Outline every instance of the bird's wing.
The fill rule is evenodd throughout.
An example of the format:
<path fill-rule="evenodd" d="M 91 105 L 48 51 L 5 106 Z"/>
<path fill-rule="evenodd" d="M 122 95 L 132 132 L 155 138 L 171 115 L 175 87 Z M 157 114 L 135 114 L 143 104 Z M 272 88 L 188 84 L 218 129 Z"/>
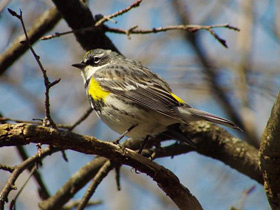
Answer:
<path fill-rule="evenodd" d="M 114 65 L 111 69 L 109 65 L 99 70 L 93 75 L 95 79 L 104 90 L 111 92 L 126 98 L 130 100 L 138 105 L 151 109 L 168 116 L 176 119 L 181 118 L 174 112 L 173 108 L 182 104 L 174 97 L 170 88 L 166 82 L 158 76 L 143 66 L 137 66 L 135 65 L 126 67 L 122 66 Z"/>

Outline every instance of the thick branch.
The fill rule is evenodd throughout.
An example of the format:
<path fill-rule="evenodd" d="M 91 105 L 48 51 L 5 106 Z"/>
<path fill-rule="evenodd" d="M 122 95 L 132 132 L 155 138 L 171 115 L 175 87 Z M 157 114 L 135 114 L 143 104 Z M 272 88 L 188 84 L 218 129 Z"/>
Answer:
<path fill-rule="evenodd" d="M 263 176 L 264 182 L 264 186 L 270 205 L 272 209 L 280 209 L 280 175 L 279 177 L 280 171 L 280 143 L 279 139 L 280 133 L 280 93 L 279 93 L 272 109 L 270 118 L 267 124 L 264 132 L 261 139 L 260 155 L 261 165 L 261 169 Z"/>
<path fill-rule="evenodd" d="M 192 139 L 197 139 L 197 152 L 209 157 L 220 160 L 221 161 L 233 168 L 262 184 L 263 180 L 260 172 L 259 163 L 258 150 L 254 147 L 230 135 L 229 133 L 215 125 L 211 125 L 206 122 L 199 122 L 185 128 L 185 135 Z"/>
<path fill-rule="evenodd" d="M 196 137 L 201 136 L 199 146 L 199 152 L 204 155 L 206 155 L 224 162 L 233 168 L 259 182 L 259 183 L 263 183 L 262 177 L 258 165 L 258 151 L 254 148 L 250 146 L 245 142 L 238 140 L 227 134 L 220 128 L 208 123 L 195 123 L 191 126 L 187 127 L 186 133 L 189 132 L 190 137 L 199 141 Z M 81 189 L 88 181 L 92 179 L 100 168 L 106 161 L 104 158 L 98 157 L 84 166 L 67 181 L 62 188 L 55 193 L 56 194 L 45 201 L 43 201 L 39 204 L 41 208 L 46 210 L 55 209 L 59 209 Z M 153 150 L 150 151 L 144 150 L 144 155 L 151 156 L 151 155 L 155 158 L 166 157 L 183 154 L 193 151 L 190 147 L 176 144 L 171 146 L 165 147 L 160 150 L 158 150 L 153 154 Z M 141 144 L 139 141 L 130 139 L 130 140 L 124 142 L 123 146 L 126 147 L 137 150 Z M 205 147 L 201 145 L 206 144 Z M 215 137 L 215 139 L 211 138 Z"/>
<path fill-rule="evenodd" d="M 61 17 L 59 13 L 56 8 L 53 8 L 43 13 L 43 15 L 36 20 L 35 19 L 34 25 L 28 32 L 28 36 L 30 40 L 30 43 L 33 44 L 39 39 L 48 31 L 50 30 L 57 24 Z M 9 67 L 22 55 L 28 50 L 28 46 L 26 45 L 21 44 L 20 42 L 25 40 L 25 35 L 23 34 L 16 38 L 16 39 L 6 51 L 0 55 L 0 75 L 4 73 L 7 69 Z"/>
<path fill-rule="evenodd" d="M 88 7 L 80 1 L 76 0 L 60 1 L 62 0 L 53 0 L 53 2 L 65 20 L 72 29 L 72 30 L 76 30 L 89 27 L 94 26 L 96 21 L 93 17 Z M 74 33 L 77 40 L 79 42 L 83 49 L 88 50 L 97 48 L 110 49 L 115 50 L 113 51 L 118 51 L 111 41 L 100 28 L 86 32 L 76 32 Z"/>
<path fill-rule="evenodd" d="M 98 140 L 95 137 L 83 136 L 66 131 L 61 131 L 46 127 L 27 124 L 18 124 L 14 125 L 8 124 L 4 124 L 0 126 L 0 146 L 24 145 L 31 143 L 36 143 L 51 144 L 51 145 L 66 149 L 70 149 L 89 154 L 95 154 L 100 155 L 117 162 L 131 166 L 139 171 L 145 173 L 154 179 L 158 185 L 173 201 L 180 209 L 202 209 L 202 208 L 196 198 L 190 193 L 188 189 L 183 186 L 175 175 L 170 171 L 148 159 L 129 149 L 119 147 L 119 146 L 112 143 Z"/>

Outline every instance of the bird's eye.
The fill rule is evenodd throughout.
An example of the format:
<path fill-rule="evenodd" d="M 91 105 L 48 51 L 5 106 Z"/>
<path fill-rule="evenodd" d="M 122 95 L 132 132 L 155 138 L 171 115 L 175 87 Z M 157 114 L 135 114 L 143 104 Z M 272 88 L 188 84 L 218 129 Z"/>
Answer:
<path fill-rule="evenodd" d="M 101 58 L 102 57 L 95 56 L 93 57 L 92 57 L 85 62 L 85 64 L 90 65 L 95 65 L 100 62 Z"/>
<path fill-rule="evenodd" d="M 95 56 L 94 58 L 93 56 L 93 61 L 94 63 L 98 63 L 101 59 L 100 57 Z"/>

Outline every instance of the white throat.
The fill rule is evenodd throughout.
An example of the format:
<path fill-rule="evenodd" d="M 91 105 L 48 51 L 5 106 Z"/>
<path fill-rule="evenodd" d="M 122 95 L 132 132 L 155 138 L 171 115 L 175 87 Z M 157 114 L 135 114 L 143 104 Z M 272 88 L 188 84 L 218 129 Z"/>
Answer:
<path fill-rule="evenodd" d="M 105 65 L 95 67 L 91 66 L 86 66 L 81 72 L 81 73 L 84 83 L 85 84 L 87 80 L 93 76 L 93 74 L 99 70 L 109 64 L 105 64 Z"/>

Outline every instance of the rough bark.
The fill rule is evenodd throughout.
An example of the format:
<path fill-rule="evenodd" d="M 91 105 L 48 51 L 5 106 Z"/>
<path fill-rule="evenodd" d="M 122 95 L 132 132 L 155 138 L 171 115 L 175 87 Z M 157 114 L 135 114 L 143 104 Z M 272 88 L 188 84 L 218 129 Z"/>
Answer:
<path fill-rule="evenodd" d="M 260 164 L 263 177 L 264 181 L 264 188 L 270 204 L 271 208 L 276 210 L 280 209 L 280 166 L 280 124 L 280 92 L 277 98 L 272 109 L 271 114 L 261 139 L 260 156 Z"/>

